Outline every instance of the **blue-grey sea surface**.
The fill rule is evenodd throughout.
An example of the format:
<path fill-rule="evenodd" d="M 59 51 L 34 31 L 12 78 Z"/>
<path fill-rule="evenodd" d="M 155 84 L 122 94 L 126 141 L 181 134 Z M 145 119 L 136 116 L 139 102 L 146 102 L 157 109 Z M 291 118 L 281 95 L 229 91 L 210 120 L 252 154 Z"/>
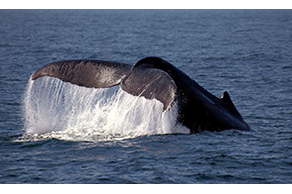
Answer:
<path fill-rule="evenodd" d="M 178 183 L 292 183 L 292 10 L 0 10 L 0 183 Z M 105 138 L 101 135 L 78 128 L 68 134 L 54 132 L 38 134 L 35 126 L 35 133 L 27 134 L 26 123 L 27 112 L 24 101 L 27 97 L 29 80 L 32 73 L 44 65 L 54 61 L 68 59 L 94 59 L 115 61 L 133 64 L 145 56 L 158 56 L 170 62 L 186 73 L 214 95 L 220 97 L 225 89 L 229 92 L 234 103 L 243 117 L 251 127 L 251 131 L 228 130 L 220 132 L 203 132 L 195 134 L 156 134 L 153 127 L 147 135 L 133 135 L 128 138 L 122 136 L 128 130 L 118 131 L 119 135 Z M 124 124 L 120 118 L 117 123 L 122 129 Z M 73 91 L 80 92 L 86 89 L 76 87 Z M 42 116 L 44 122 L 53 115 Z M 88 114 L 85 119 L 94 120 Z M 55 79 L 50 86 L 54 88 Z M 45 102 L 50 104 L 50 98 Z"/>

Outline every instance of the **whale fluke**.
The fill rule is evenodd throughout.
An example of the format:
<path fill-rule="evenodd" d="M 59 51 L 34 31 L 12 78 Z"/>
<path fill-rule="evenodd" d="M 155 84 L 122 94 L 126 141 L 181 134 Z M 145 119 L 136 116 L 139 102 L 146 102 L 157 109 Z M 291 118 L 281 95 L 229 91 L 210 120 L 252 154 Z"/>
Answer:
<path fill-rule="evenodd" d="M 107 88 L 119 84 L 122 79 L 126 76 L 128 72 L 131 68 L 131 65 L 121 63 L 111 62 L 96 60 L 67 60 L 65 61 L 60 61 L 51 63 L 46 65 L 40 69 L 35 72 L 32 76 L 33 80 L 43 76 L 49 76 L 58 78 L 65 82 L 69 82 L 77 85 L 92 88 Z"/>
<path fill-rule="evenodd" d="M 159 69 L 152 68 L 138 67 L 133 67 L 129 73 L 123 80 L 121 84 L 122 89 L 131 94 L 137 96 L 143 96 L 148 99 L 156 99 L 163 103 L 164 106 L 163 109 L 166 110 L 170 108 L 174 102 L 176 97 L 176 92 L 177 88 L 175 83 L 173 79 L 165 72 Z"/>
<path fill-rule="evenodd" d="M 191 133 L 195 133 L 203 130 L 214 131 L 219 131 L 227 129 L 231 129 L 250 130 L 249 125 L 245 122 L 232 101 L 228 92 L 224 91 L 223 96 L 218 98 L 206 90 L 182 71 L 168 62 L 158 57 L 147 57 L 140 60 L 134 65 L 112 62 L 93 60 L 70 60 L 51 63 L 38 70 L 32 75 L 32 79 L 35 80 L 43 76 L 50 76 L 58 78 L 66 82 L 86 87 L 102 88 L 106 88 L 118 85 L 125 91 L 130 94 L 138 97 L 142 96 L 148 99 L 155 99 L 163 103 L 163 111 L 168 111 L 176 102 L 178 106 L 178 111 L 177 122 L 189 128 Z"/>

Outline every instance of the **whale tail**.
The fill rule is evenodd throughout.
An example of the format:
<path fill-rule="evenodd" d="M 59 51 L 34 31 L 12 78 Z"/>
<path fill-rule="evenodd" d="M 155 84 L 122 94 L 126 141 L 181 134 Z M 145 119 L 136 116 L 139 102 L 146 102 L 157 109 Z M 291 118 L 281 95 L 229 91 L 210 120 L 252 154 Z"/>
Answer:
<path fill-rule="evenodd" d="M 54 62 L 43 67 L 35 72 L 32 76 L 32 81 L 40 77 L 47 76 L 55 77 L 65 82 L 69 82 L 76 85 L 91 88 L 109 88 L 118 85 L 126 92 L 134 96 L 142 96 L 148 99 L 155 99 L 163 103 L 163 111 L 168 111 L 177 101 L 179 108 L 178 122 L 189 128 L 197 129 L 199 125 L 201 129 L 213 131 L 228 129 L 237 129 L 248 130 L 250 129 L 233 103 L 228 92 L 224 91 L 222 97 L 218 98 L 206 90 L 190 77 L 170 63 L 158 57 L 147 57 L 140 60 L 133 65 L 111 62 L 95 60 L 71 60 Z"/>

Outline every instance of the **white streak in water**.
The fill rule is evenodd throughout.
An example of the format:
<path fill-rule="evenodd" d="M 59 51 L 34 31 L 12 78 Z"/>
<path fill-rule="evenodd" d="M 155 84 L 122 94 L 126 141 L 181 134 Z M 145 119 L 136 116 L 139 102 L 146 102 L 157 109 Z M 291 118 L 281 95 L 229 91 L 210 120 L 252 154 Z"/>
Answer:
<path fill-rule="evenodd" d="M 56 78 L 48 77 L 41 77 L 34 81 L 30 79 L 28 85 L 25 98 L 25 115 L 26 119 L 25 128 L 27 134 L 33 136 L 40 136 L 69 140 L 80 141 L 96 141 L 102 139 L 125 138 L 147 135 L 177 133 L 189 133 L 188 129 L 176 123 L 177 111 L 176 104 L 169 111 L 163 112 L 163 104 L 156 100 L 149 100 L 143 97 L 139 97 L 131 95 L 125 92 L 118 86 L 110 88 L 103 88 L 99 89 L 82 87 L 64 82 Z"/>

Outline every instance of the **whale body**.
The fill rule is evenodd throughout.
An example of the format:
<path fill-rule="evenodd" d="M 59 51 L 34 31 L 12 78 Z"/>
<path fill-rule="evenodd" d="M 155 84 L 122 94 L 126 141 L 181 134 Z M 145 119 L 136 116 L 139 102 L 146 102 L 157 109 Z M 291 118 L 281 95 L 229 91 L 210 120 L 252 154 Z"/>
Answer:
<path fill-rule="evenodd" d="M 178 106 L 178 111 L 177 122 L 190 129 L 190 133 L 196 133 L 202 131 L 220 131 L 228 129 L 250 130 L 249 125 L 245 122 L 233 103 L 228 92 L 224 91 L 222 97 L 218 98 L 206 90 L 195 81 L 183 72 L 165 60 L 158 57 L 147 57 L 140 60 L 133 65 L 121 63 L 96 60 L 70 60 L 54 62 L 46 65 L 33 73 L 32 80 L 36 80 L 40 77 L 47 76 L 55 77 L 65 82 L 69 82 L 76 85 L 91 88 L 107 88 L 119 85 L 126 92 L 134 96 L 143 97 L 147 99 L 155 99 L 163 103 L 163 111 L 168 111 L 176 102 Z"/>

